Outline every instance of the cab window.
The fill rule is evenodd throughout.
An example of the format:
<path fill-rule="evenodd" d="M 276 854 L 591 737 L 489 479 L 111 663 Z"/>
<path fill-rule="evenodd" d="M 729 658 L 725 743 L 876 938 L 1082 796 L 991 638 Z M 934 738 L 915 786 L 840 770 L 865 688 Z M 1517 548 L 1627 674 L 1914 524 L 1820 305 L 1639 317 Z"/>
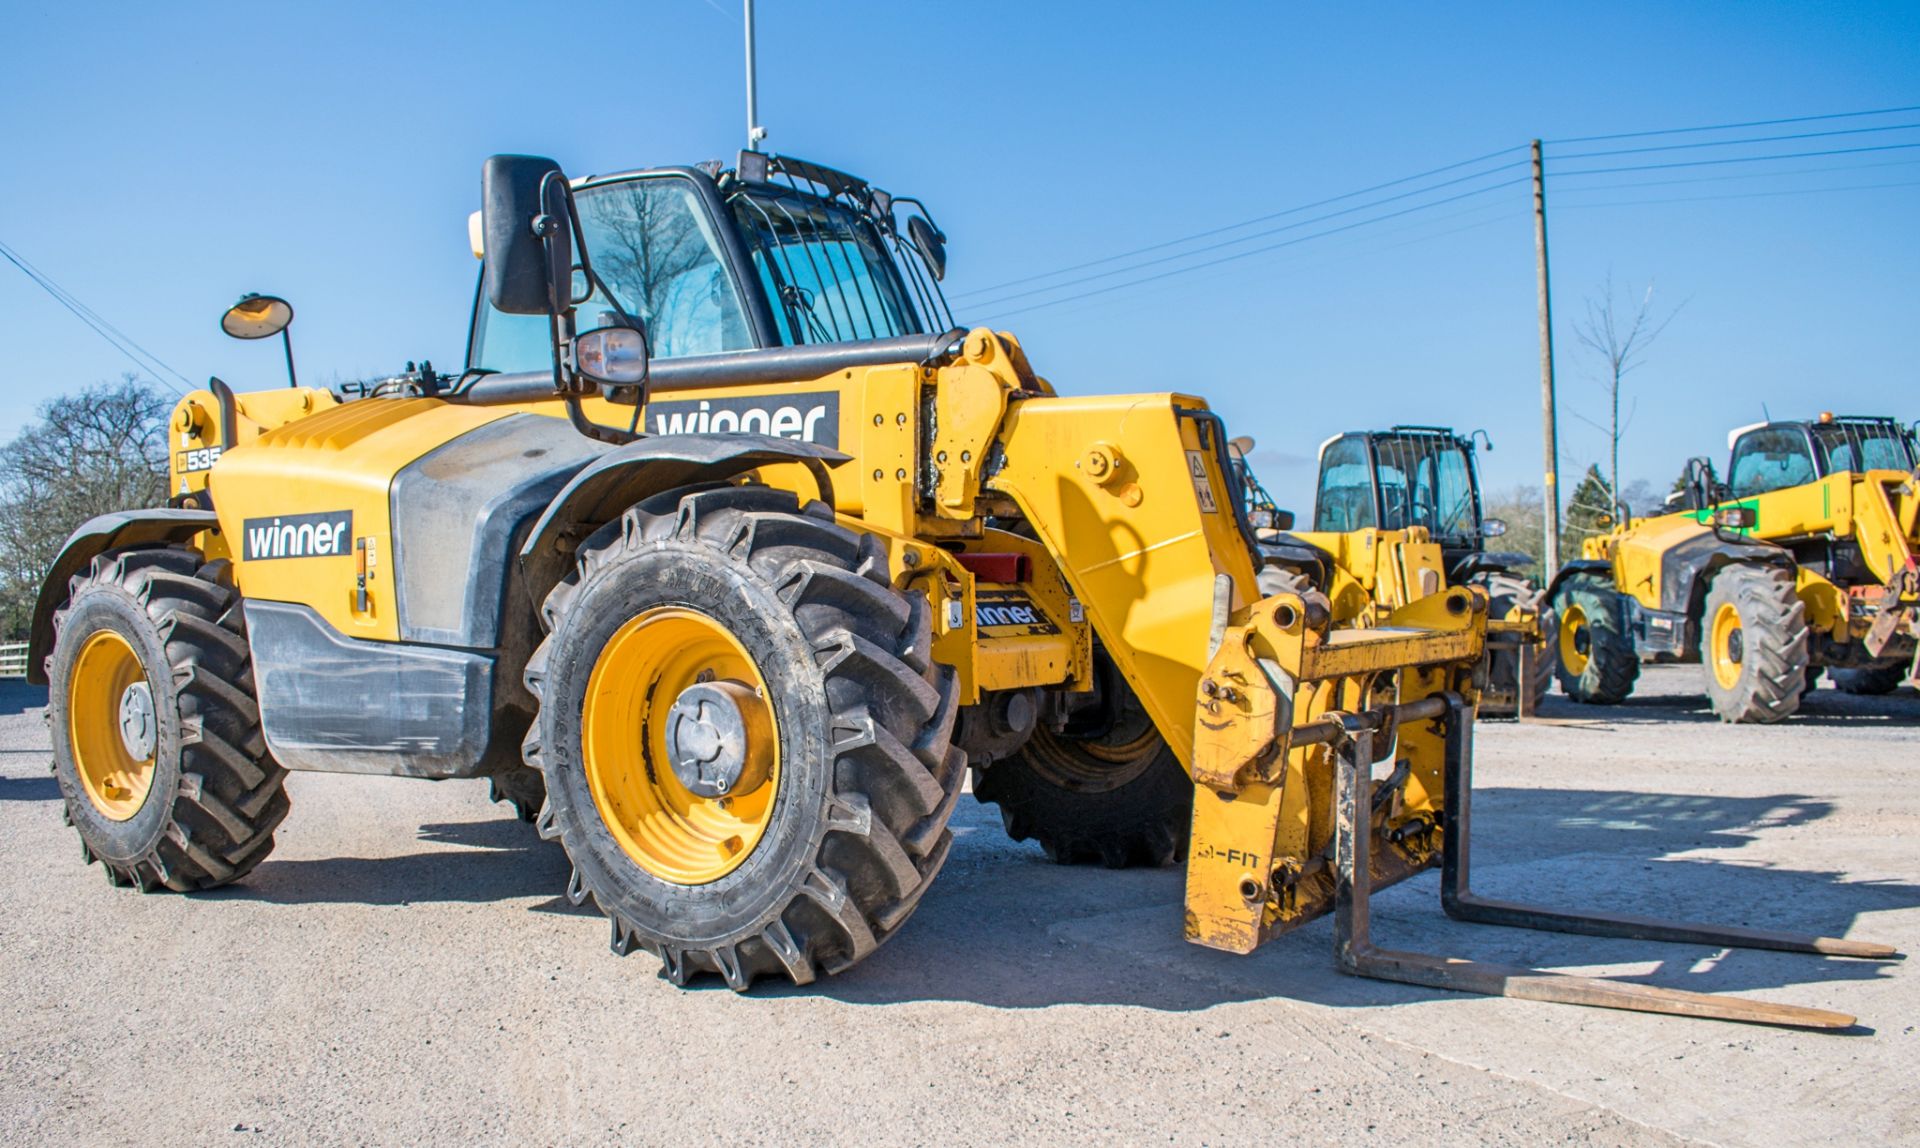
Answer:
<path fill-rule="evenodd" d="M 675 176 L 636 179 L 578 189 L 576 197 L 585 244 L 595 270 L 624 311 L 645 322 L 652 356 L 669 358 L 751 349 L 752 343 L 737 290 L 721 256 L 718 238 L 689 180 Z M 506 373 L 541 371 L 550 368 L 549 321 L 545 315 L 508 315 L 493 310 L 483 297 L 477 311 L 469 366 Z M 610 325 L 615 309 L 598 290 L 577 308 L 580 330 Z"/>
<path fill-rule="evenodd" d="M 1831 474 L 1843 471 L 1862 472 L 1875 469 L 1910 470 L 1915 464 L 1909 454 L 1905 431 L 1895 424 L 1828 423 L 1813 427 L 1812 434 L 1825 460 L 1825 473 Z"/>
<path fill-rule="evenodd" d="M 1817 476 L 1805 433 L 1799 426 L 1758 429 L 1740 438 L 1735 447 L 1729 471 L 1729 487 L 1734 498 L 1743 498 L 1813 482 Z"/>
<path fill-rule="evenodd" d="M 1314 530 L 1326 532 L 1344 532 L 1375 527 L 1376 523 L 1371 469 L 1364 438 L 1353 437 L 1336 440 L 1323 452 L 1316 504 Z"/>

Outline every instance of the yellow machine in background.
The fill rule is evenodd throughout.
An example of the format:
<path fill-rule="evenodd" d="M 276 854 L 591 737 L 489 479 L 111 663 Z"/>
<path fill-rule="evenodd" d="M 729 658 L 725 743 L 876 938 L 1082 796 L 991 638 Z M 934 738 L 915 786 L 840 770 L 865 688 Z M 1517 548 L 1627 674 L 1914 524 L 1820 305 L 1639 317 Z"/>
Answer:
<path fill-rule="evenodd" d="M 1701 663 L 1711 708 L 1726 722 L 1771 722 L 1792 714 L 1820 672 L 1831 672 L 1839 689 L 1880 695 L 1913 678 L 1916 668 L 1916 612 L 1920 610 L 1920 463 L 1911 432 L 1887 418 L 1832 417 L 1805 422 L 1774 422 L 1737 429 L 1729 435 L 1731 459 L 1725 486 L 1703 458 L 1690 462 L 1688 488 L 1674 499 L 1687 508 L 1622 524 L 1583 543 L 1583 557 L 1560 571 L 1551 590 L 1561 682 L 1576 700 L 1609 705 L 1630 695 L 1641 661 Z"/>
<path fill-rule="evenodd" d="M 239 397 L 217 384 L 180 405 L 172 506 L 96 519 L 74 535 L 46 580 L 33 641 L 34 666 L 49 679 L 56 776 L 86 851 L 116 883 L 194 891 L 241 878 L 271 850 L 289 768 L 490 781 L 573 862 L 567 896 L 607 915 L 614 951 L 649 950 L 675 984 L 709 973 L 742 990 L 765 975 L 802 983 L 852 967 L 902 927 L 943 865 L 964 780 L 1058 859 L 1187 864 L 1186 936 L 1234 952 L 1330 912 L 1343 968 L 1370 976 L 1484 992 L 1820 1028 L 1851 1023 L 1832 1013 L 1372 950 L 1366 925 L 1369 890 L 1439 865 L 1451 914 L 1545 928 L 1879 956 L 1884 946 L 1538 910 L 1477 900 L 1467 887 L 1468 791 L 1488 597 L 1475 586 L 1438 587 L 1341 628 L 1320 595 L 1260 589 L 1260 553 L 1217 416 L 1189 394 L 1066 396 L 1034 372 L 1011 334 L 954 327 L 940 293 L 946 242 L 921 205 L 820 165 L 748 152 L 732 167 L 667 168 L 569 182 L 549 159 L 499 155 L 486 164 L 474 244 L 485 261 L 465 370 L 454 378 L 424 368 L 343 397 L 308 390 Z"/>
<path fill-rule="evenodd" d="M 1235 464 L 1247 477 L 1250 515 L 1272 526 L 1262 531 L 1263 577 L 1269 590 L 1310 588 L 1326 596 L 1336 625 L 1366 627 L 1382 625 L 1391 612 L 1456 584 L 1484 589 L 1490 604 L 1487 647 L 1479 678 L 1481 716 L 1532 715 L 1546 695 L 1553 674 L 1540 615 L 1540 591 L 1518 572 L 1534 562 L 1527 554 L 1489 550 L 1487 543 L 1506 534 L 1506 523 L 1483 515 L 1473 436 L 1460 436 L 1444 427 L 1397 426 L 1389 430 L 1345 433 L 1322 444 L 1311 530 L 1295 531 L 1291 514 L 1277 510 L 1244 461 L 1252 440 L 1241 440 Z"/>

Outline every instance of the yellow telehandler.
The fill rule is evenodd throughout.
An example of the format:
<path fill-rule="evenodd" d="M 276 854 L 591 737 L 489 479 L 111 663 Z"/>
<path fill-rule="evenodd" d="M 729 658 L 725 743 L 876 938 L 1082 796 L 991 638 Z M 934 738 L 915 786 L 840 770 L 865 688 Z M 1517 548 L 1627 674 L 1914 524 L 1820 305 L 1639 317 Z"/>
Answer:
<path fill-rule="evenodd" d="M 1514 925 L 1874 957 L 1892 950 L 1861 942 L 1552 912 L 1476 899 L 1466 881 L 1472 718 L 1488 601 L 1460 586 L 1385 613 L 1378 628 L 1340 629 L 1311 597 L 1256 589 L 1256 541 L 1234 485 L 1221 420 L 1189 394 L 1063 396 L 1034 372 L 1011 334 L 955 328 L 940 293 L 946 241 L 921 203 L 817 164 L 747 151 L 736 162 L 568 179 L 550 159 L 492 157 L 470 234 L 483 266 L 464 371 L 450 378 L 425 367 L 343 395 L 308 388 L 240 395 L 216 381 L 175 410 L 172 505 L 94 519 L 74 534 L 47 577 L 32 638 L 33 665 L 49 682 L 55 773 L 86 855 L 116 884 L 195 891 L 238 879 L 266 857 L 287 807 L 286 770 L 487 779 L 571 859 L 567 896 L 606 914 L 615 952 L 650 951 L 676 985 L 707 973 L 742 991 L 762 976 L 802 983 L 852 967 L 902 927 L 949 855 L 949 820 L 972 764 L 976 793 L 1063 860 L 1187 862 L 1186 936 L 1237 953 L 1331 911 L 1341 968 L 1363 975 L 1471 991 L 1818 1028 L 1851 1024 L 1836 1013 L 1373 949 L 1367 935 L 1369 891 L 1439 865 L 1449 913 Z"/>
<path fill-rule="evenodd" d="M 1703 664 L 1706 693 L 1713 711 L 1725 722 L 1775 722 L 1793 714 L 1820 671 L 1830 672 L 1842 691 L 1886 694 L 1920 670 L 1920 569 L 1920 463 L 1912 431 L 1889 418 L 1822 415 L 1815 420 L 1759 423 L 1730 432 L 1728 482 L 1722 485 L 1706 458 L 1690 459 L 1685 482 L 1668 513 L 1633 520 L 1622 513 L 1615 528 L 1584 541 L 1582 556 L 1558 572 L 1548 594 L 1556 624 L 1555 654 L 1564 691 L 1589 704 L 1614 704 L 1630 695 L 1642 661 Z"/>

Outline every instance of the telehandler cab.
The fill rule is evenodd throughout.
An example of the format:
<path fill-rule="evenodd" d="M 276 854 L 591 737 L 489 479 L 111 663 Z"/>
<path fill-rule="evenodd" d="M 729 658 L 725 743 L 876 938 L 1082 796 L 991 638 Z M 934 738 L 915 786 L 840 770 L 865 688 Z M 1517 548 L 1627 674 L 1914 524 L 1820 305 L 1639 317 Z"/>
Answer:
<path fill-rule="evenodd" d="M 1582 557 L 1559 571 L 1549 591 L 1560 680 L 1570 697 L 1593 704 L 1615 704 L 1631 694 L 1642 661 L 1702 664 L 1710 707 L 1725 722 L 1774 722 L 1793 714 L 1820 671 L 1829 671 L 1842 691 L 1886 694 L 1915 675 L 1920 606 L 1920 460 L 1912 432 L 1890 418 L 1822 416 L 1815 420 L 1770 422 L 1735 429 L 1728 437 L 1731 458 L 1725 485 L 1705 458 L 1689 460 L 1686 483 L 1664 515 L 1635 519 L 1622 514 L 1612 530 L 1584 541 Z"/>
<path fill-rule="evenodd" d="M 55 772 L 85 854 L 116 884 L 195 891 L 241 878 L 271 850 L 289 769 L 487 779 L 572 860 L 567 896 L 607 915 L 613 950 L 653 952 L 674 984 L 713 973 L 738 990 L 767 975 L 803 983 L 851 967 L 900 929 L 941 867 L 971 756 L 976 794 L 1058 858 L 1187 863 L 1186 935 L 1238 953 L 1331 911 L 1341 967 L 1357 974 L 1472 991 L 1817 1028 L 1852 1023 L 1830 1012 L 1376 950 L 1367 941 L 1369 890 L 1443 865 L 1445 906 L 1456 916 L 1528 926 L 1879 957 L 1884 945 L 1528 909 L 1474 898 L 1466 873 L 1474 682 L 1485 626 L 1485 592 L 1460 586 L 1384 612 L 1380 629 L 1341 629 L 1308 597 L 1256 590 L 1256 542 L 1233 484 L 1220 419 L 1188 394 L 1063 396 L 1033 371 L 1012 335 L 954 327 L 941 299 L 945 240 L 921 204 L 821 166 L 749 152 L 733 167 L 666 168 L 569 181 L 550 159 L 500 155 L 486 162 L 472 241 L 484 261 L 465 370 L 449 378 L 424 367 L 349 398 L 310 388 L 240 395 L 216 381 L 174 411 L 174 504 L 87 522 L 48 573 L 33 636 L 33 665 L 49 679 Z"/>

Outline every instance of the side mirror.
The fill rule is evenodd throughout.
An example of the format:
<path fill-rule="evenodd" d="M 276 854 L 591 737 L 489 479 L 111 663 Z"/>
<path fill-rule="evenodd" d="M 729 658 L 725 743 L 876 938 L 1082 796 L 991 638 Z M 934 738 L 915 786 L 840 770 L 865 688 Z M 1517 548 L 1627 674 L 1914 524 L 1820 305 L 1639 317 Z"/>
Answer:
<path fill-rule="evenodd" d="M 575 336 L 573 344 L 574 369 L 576 373 L 597 383 L 615 386 L 636 386 L 646 382 L 648 366 L 647 348 L 643 333 L 628 327 L 604 327 Z"/>
<path fill-rule="evenodd" d="M 1757 525 L 1757 514 L 1754 508 L 1746 506 L 1724 506 L 1714 512 L 1713 521 L 1716 528 L 1730 530 L 1749 530 Z"/>
<path fill-rule="evenodd" d="M 484 277 L 487 296 L 494 308 L 506 314 L 558 314 L 570 307 L 573 240 L 564 176 L 557 162 L 543 157 L 498 154 L 484 162 L 482 184 L 482 224 Z"/>
<path fill-rule="evenodd" d="M 1276 509 L 1271 512 L 1272 516 L 1272 528 L 1281 531 L 1290 531 L 1295 527 L 1296 517 L 1292 510 Z"/>
<path fill-rule="evenodd" d="M 1491 538 L 1504 536 L 1508 531 L 1508 524 L 1501 518 L 1490 517 L 1483 520 L 1481 531 L 1483 537 Z"/>
<path fill-rule="evenodd" d="M 935 281 L 943 281 L 947 260 L 945 246 L 945 236 L 922 215 L 913 215 L 908 219 L 907 230 L 910 241 L 926 263 Z"/>

